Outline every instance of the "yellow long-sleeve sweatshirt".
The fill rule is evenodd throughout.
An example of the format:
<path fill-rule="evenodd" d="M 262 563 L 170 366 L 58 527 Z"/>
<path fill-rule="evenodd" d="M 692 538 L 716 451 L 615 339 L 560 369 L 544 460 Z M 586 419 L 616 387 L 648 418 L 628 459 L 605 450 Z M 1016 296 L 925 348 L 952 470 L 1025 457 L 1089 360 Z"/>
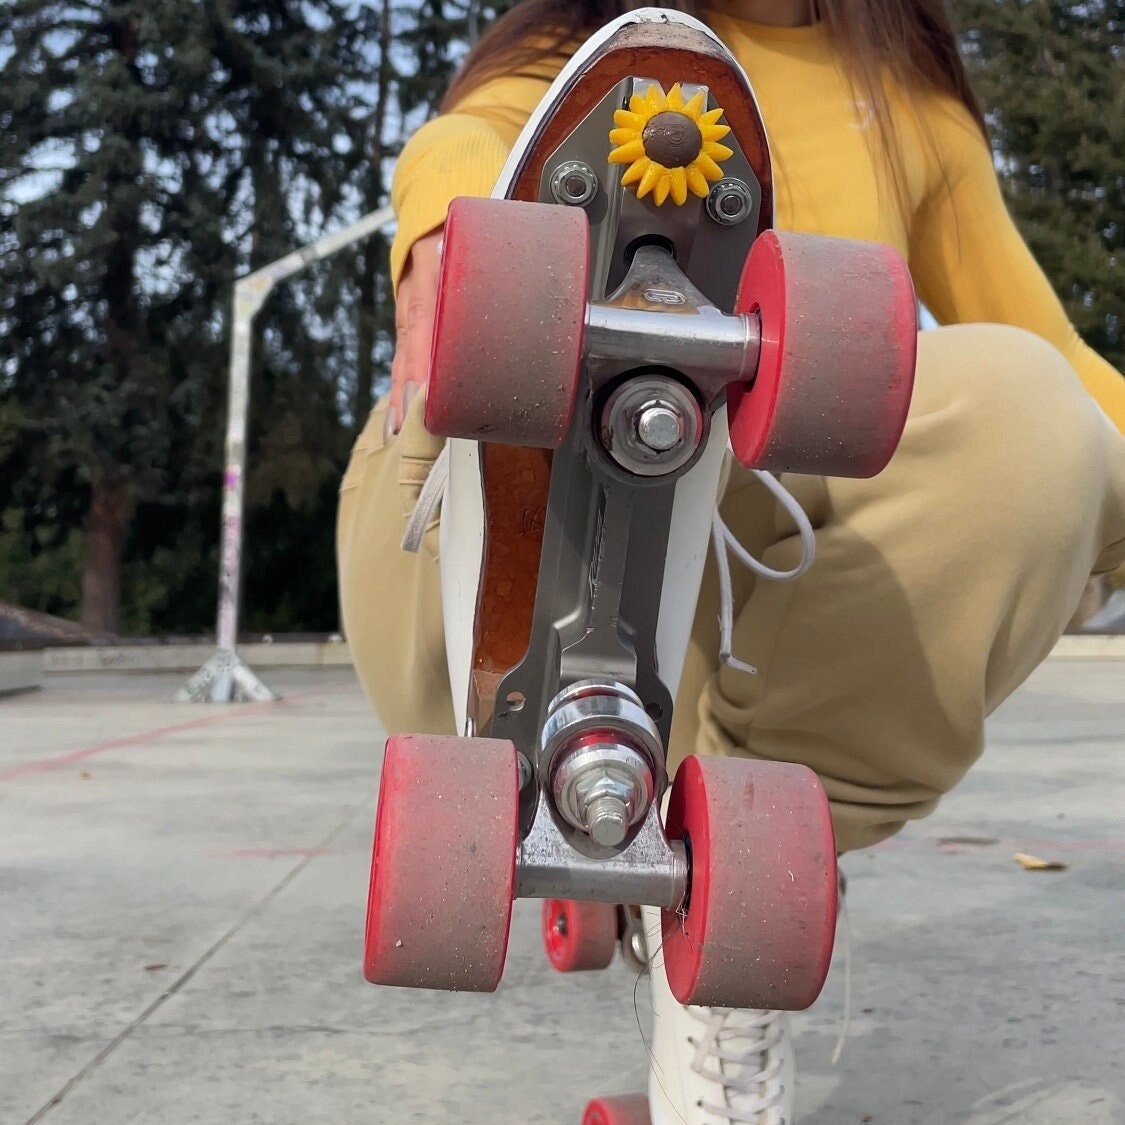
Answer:
<path fill-rule="evenodd" d="M 765 121 L 774 162 L 777 228 L 892 244 L 907 257 L 920 298 L 941 323 L 996 322 L 1025 328 L 1050 341 L 1068 358 L 1084 384 L 1121 431 L 1125 433 L 1125 378 L 1079 339 L 1049 283 L 1017 231 L 1002 199 L 990 150 L 966 108 L 946 96 L 924 95 L 911 100 L 898 88 L 888 91 L 901 147 L 901 191 L 897 191 L 871 110 L 857 100 L 838 56 L 822 27 L 781 28 L 758 25 L 715 11 L 705 18 L 749 74 Z M 498 77 L 470 93 L 450 112 L 427 123 L 409 141 L 397 162 L 391 194 L 399 223 L 392 250 L 392 269 L 396 287 L 414 241 L 443 223 L 450 200 L 459 195 L 488 196 L 522 127 L 542 97 L 559 64 L 545 63 L 535 71 L 542 77 Z"/>

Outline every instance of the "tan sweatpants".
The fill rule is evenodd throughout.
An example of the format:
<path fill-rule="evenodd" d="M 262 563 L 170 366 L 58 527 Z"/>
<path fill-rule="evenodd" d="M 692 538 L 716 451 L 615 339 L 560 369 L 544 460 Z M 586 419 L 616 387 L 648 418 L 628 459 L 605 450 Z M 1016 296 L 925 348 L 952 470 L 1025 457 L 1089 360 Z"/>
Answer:
<path fill-rule="evenodd" d="M 1113 569 L 1125 559 L 1125 441 L 1095 404 L 1061 355 L 1035 335 L 1006 327 L 973 324 L 921 333 L 916 391 L 902 444 L 888 468 L 874 480 L 784 477 L 817 528 L 817 563 L 797 582 L 775 584 L 735 570 L 734 654 L 760 671 L 755 677 L 718 666 L 717 585 L 713 561 L 708 564 L 675 714 L 671 751 L 674 765 L 687 753 L 744 755 L 804 763 L 819 773 L 831 801 L 841 851 L 872 845 L 933 810 L 982 752 L 984 720 L 1043 660 L 1069 620 L 1090 574 Z M 338 550 L 344 620 L 361 681 L 388 731 L 452 732 L 453 720 L 443 644 L 435 524 L 418 556 L 399 550 L 404 521 L 441 443 L 423 431 L 418 400 L 399 436 L 383 447 L 383 404 L 376 408 L 354 451 L 341 491 Z M 770 566 L 794 564 L 801 548 L 790 521 L 752 476 L 734 467 L 722 503 L 723 516 L 739 539 Z"/>

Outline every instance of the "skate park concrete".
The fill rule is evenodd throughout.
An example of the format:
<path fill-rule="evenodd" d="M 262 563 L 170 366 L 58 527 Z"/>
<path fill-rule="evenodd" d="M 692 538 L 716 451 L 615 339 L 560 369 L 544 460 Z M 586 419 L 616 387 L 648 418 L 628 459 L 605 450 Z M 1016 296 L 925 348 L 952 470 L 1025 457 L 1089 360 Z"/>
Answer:
<path fill-rule="evenodd" d="M 168 703 L 182 675 L 47 676 L 42 692 L 0 699 L 0 1125 L 166 1125 L 479 1123 L 483 1125 L 577 1125 L 587 1096 L 637 1089 L 645 1080 L 646 990 L 620 961 L 605 973 L 562 977 L 550 971 L 538 946 L 538 903 L 518 902 L 504 983 L 494 997 L 373 989 L 360 979 L 359 954 L 381 736 L 349 669 L 271 669 L 265 678 L 284 694 L 281 703 L 203 707 Z M 833 1067 L 845 982 L 840 950 L 821 1001 L 797 1020 L 799 1120 L 805 1125 L 1117 1125 L 1125 1121 L 1125 660 L 1050 660 L 991 721 L 985 758 L 937 814 L 876 849 L 848 857 L 852 1016 L 842 1060 Z M 1032 872 L 1013 862 L 1017 851 L 1067 864 L 1064 870 Z"/>

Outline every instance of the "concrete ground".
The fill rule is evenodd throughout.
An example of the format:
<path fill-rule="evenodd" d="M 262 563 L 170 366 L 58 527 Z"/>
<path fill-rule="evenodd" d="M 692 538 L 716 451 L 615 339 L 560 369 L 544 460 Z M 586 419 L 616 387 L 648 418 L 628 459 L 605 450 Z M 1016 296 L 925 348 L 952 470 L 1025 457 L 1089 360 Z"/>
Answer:
<path fill-rule="evenodd" d="M 270 672 L 285 698 L 278 704 L 196 708 L 166 702 L 182 676 L 50 676 L 42 693 L 0 700 L 0 1124 L 165 1125 L 478 1123 L 482 1125 L 577 1125 L 586 1096 L 638 1088 L 645 1078 L 644 991 L 620 962 L 607 973 L 566 978 L 550 973 L 538 946 L 536 903 L 518 902 L 506 976 L 495 997 L 371 989 L 359 977 L 359 954 L 380 737 L 349 670 Z M 1050 661 L 994 719 L 984 761 L 938 814 L 878 849 L 849 858 L 853 1019 L 841 1063 L 829 1062 L 840 1026 L 844 976 L 838 960 L 820 1003 L 798 1021 L 801 1125 L 1122 1125 L 1125 1108 L 1125 662 Z M 1029 873 L 1012 861 L 1016 851 L 1065 862 L 1067 870 Z"/>

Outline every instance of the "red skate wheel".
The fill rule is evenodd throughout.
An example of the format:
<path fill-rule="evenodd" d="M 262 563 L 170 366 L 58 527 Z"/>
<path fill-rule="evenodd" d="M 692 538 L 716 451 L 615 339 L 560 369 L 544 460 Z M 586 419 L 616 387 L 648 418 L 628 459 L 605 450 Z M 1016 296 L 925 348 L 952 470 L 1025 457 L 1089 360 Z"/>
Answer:
<path fill-rule="evenodd" d="M 582 1119 L 582 1125 L 651 1125 L 648 1099 L 643 1093 L 594 1099 L 587 1104 Z"/>
<path fill-rule="evenodd" d="M 579 382 L 587 294 L 589 226 L 583 210 L 554 205 L 467 197 L 453 200 L 446 221 L 425 414 L 426 429 L 438 435 L 556 449 L 566 437 Z"/>
<path fill-rule="evenodd" d="M 834 835 L 826 796 L 815 774 L 804 766 L 736 758 L 691 758 L 685 760 L 674 779 L 667 815 L 668 837 L 685 841 L 689 849 L 690 885 L 685 910 L 662 913 L 662 941 L 665 967 L 672 994 L 683 1004 L 764 1009 L 800 1010 L 812 1005 L 823 985 L 832 955 L 836 917 L 837 874 Z"/>
<path fill-rule="evenodd" d="M 917 305 L 908 266 L 894 249 L 884 245 L 810 235 L 767 231 L 756 239 L 743 269 L 735 311 L 758 314 L 761 322 L 761 352 L 753 385 L 731 384 L 727 391 L 729 436 L 735 457 L 748 468 L 843 477 L 872 477 L 883 469 L 895 451 L 903 431 L 913 389 L 917 342 Z"/>
<path fill-rule="evenodd" d="M 465 991 L 494 991 L 504 967 L 515 884 L 515 859 L 519 840 L 517 759 L 514 745 L 507 741 L 422 735 L 396 735 L 388 739 L 381 776 L 365 934 L 364 973 L 367 980 L 377 984 Z"/>
<path fill-rule="evenodd" d="M 616 906 L 608 903 L 567 900 L 545 900 L 542 909 L 542 933 L 545 951 L 552 966 L 560 972 L 568 972 L 604 969 L 610 964 L 616 951 L 618 936 L 618 912 Z"/>

